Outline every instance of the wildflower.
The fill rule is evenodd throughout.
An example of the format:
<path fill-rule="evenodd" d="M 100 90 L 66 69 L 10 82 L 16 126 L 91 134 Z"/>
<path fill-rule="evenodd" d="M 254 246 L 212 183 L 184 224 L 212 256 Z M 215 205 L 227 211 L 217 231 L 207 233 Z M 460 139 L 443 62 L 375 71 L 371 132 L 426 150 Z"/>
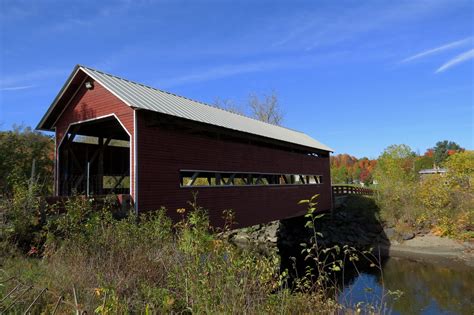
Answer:
<path fill-rule="evenodd" d="M 175 211 L 177 211 L 177 213 L 181 214 L 185 213 L 186 209 L 184 208 L 179 208 Z"/>
<path fill-rule="evenodd" d="M 38 249 L 34 246 L 32 246 L 28 253 L 28 255 L 33 255 L 38 253 Z"/>
<path fill-rule="evenodd" d="M 213 240 L 213 243 L 214 249 L 219 249 L 222 245 L 222 241 L 220 240 Z"/>
<path fill-rule="evenodd" d="M 97 296 L 100 296 L 102 291 L 102 288 L 95 288 L 94 291 Z"/>

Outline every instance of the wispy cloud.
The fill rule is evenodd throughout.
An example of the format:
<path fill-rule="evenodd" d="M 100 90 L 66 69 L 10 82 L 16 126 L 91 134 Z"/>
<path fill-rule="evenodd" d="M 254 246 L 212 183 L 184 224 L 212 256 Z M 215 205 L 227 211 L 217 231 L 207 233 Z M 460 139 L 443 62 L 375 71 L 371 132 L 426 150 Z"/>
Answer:
<path fill-rule="evenodd" d="M 155 86 L 164 88 L 191 83 L 195 83 L 224 78 L 243 74 L 286 69 L 308 69 L 313 67 L 331 62 L 341 62 L 347 59 L 350 52 L 345 51 L 341 51 L 337 53 L 333 53 L 313 55 L 305 55 L 293 56 L 288 58 L 268 59 L 261 60 L 250 62 L 245 62 L 219 65 L 191 73 L 179 76 L 161 79 L 153 82 L 152 86 Z"/>
<path fill-rule="evenodd" d="M 199 72 L 184 75 L 161 80 L 157 81 L 157 85 L 161 87 L 169 87 L 189 83 L 193 83 L 217 79 L 241 74 L 259 72 L 282 67 L 284 63 L 280 61 L 263 61 L 261 62 L 235 64 L 223 65 L 215 67 Z"/>
<path fill-rule="evenodd" d="M 401 63 L 404 63 L 429 56 L 435 54 L 439 53 L 443 51 L 451 49 L 462 46 L 468 44 L 472 41 L 472 37 L 467 37 L 467 38 L 449 43 L 435 48 L 430 49 L 414 55 L 402 60 Z"/>
<path fill-rule="evenodd" d="M 35 85 L 26 85 L 24 86 L 18 86 L 4 87 L 0 87 L 0 91 L 13 91 L 29 89 L 35 87 Z"/>
<path fill-rule="evenodd" d="M 468 51 L 458 55 L 444 64 L 435 71 L 435 73 L 438 73 L 443 72 L 454 66 L 467 61 L 474 58 L 474 49 L 472 49 Z"/>
<path fill-rule="evenodd" d="M 56 76 L 63 75 L 68 72 L 68 70 L 62 69 L 42 69 L 40 70 L 36 70 L 29 72 L 20 74 L 16 74 L 6 75 L 2 73 L 0 75 L 0 89 L 7 89 L 11 87 L 23 87 L 27 86 L 34 85 L 35 81 L 48 79 Z"/>
<path fill-rule="evenodd" d="M 319 11 L 308 12 L 307 10 L 296 15 L 290 15 L 286 20 L 282 19 L 279 23 L 278 36 L 269 47 L 276 48 L 283 48 L 309 51 L 317 47 L 333 45 L 351 41 L 374 32 L 378 32 L 382 29 L 391 30 L 396 25 L 409 23 L 413 21 L 418 21 L 422 18 L 435 15 L 451 5 L 449 1 L 422 2 L 412 1 L 401 1 L 388 4 L 384 2 L 372 2 L 360 2 L 356 5 L 348 6 L 342 10 L 340 6 L 330 6 L 326 8 L 322 16 Z M 274 17 L 272 19 L 270 23 L 274 23 Z"/>

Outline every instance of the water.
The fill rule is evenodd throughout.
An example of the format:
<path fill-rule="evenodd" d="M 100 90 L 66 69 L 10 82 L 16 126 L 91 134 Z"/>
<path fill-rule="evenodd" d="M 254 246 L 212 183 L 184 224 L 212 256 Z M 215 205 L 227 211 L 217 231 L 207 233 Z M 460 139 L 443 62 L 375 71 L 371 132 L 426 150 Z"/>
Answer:
<path fill-rule="evenodd" d="M 341 303 L 354 305 L 358 302 L 364 302 L 373 304 L 380 304 L 381 299 L 386 304 L 390 314 L 474 314 L 474 268 L 459 264 L 435 262 L 423 262 L 391 257 L 382 264 L 383 273 L 377 272 L 375 268 L 366 269 L 356 276 L 351 278 L 338 298 Z M 392 295 L 386 293 L 390 291 L 403 291 L 403 295 L 397 299 Z"/>

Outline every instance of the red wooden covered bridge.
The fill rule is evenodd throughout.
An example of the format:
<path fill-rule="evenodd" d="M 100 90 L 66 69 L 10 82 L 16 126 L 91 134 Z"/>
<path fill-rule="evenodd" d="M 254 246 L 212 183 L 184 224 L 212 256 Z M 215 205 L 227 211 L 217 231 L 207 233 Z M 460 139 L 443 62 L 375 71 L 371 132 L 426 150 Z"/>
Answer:
<path fill-rule="evenodd" d="M 319 210 L 331 209 L 331 191 L 329 157 L 330 148 L 305 134 L 300 132 L 266 123 L 108 74 L 83 66 L 77 65 L 38 125 L 39 130 L 54 131 L 56 136 L 55 167 L 55 194 L 59 196 L 78 194 L 102 195 L 110 193 L 128 194 L 137 212 L 155 210 L 164 205 L 173 214 L 177 208 L 187 208 L 187 201 L 192 200 L 192 192 L 198 191 L 198 204 L 207 209 L 213 222 L 219 224 L 223 209 L 233 209 L 240 227 L 300 215 L 306 210 L 296 202 L 319 193 Z"/>

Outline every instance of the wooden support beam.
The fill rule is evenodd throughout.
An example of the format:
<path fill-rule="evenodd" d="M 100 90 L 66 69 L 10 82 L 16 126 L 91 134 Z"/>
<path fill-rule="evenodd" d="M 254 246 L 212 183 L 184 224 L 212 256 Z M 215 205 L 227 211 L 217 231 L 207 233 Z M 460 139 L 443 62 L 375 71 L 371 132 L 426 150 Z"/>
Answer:
<path fill-rule="evenodd" d="M 199 172 L 195 172 L 191 178 L 191 181 L 186 185 L 189 186 L 193 186 L 199 174 Z"/>
<path fill-rule="evenodd" d="M 103 137 L 99 137 L 98 143 L 99 147 L 98 165 L 97 178 L 97 186 L 98 184 L 97 190 L 99 195 L 103 195 L 103 184 L 104 164 L 104 141 Z"/>
<path fill-rule="evenodd" d="M 125 173 L 124 176 L 123 174 L 117 182 L 116 180 L 116 183 L 114 187 L 112 188 L 112 192 L 115 191 L 115 190 L 121 183 L 126 176 Z M 114 178 L 115 180 L 115 177 Z"/>

